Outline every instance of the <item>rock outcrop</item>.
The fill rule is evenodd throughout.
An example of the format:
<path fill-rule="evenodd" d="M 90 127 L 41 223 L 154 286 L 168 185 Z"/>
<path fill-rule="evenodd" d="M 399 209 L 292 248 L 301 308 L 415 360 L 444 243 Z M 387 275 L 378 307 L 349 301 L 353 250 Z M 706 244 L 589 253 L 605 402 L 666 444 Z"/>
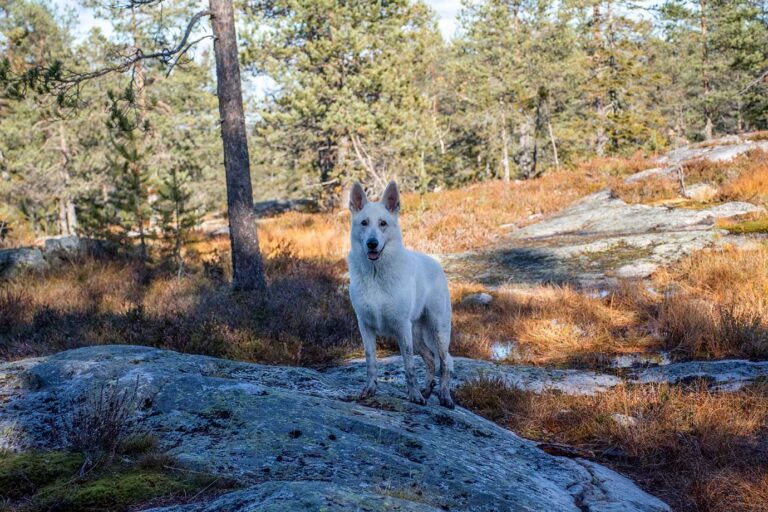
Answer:
<path fill-rule="evenodd" d="M 15 248 L 11 249 L 0 250 L 0 279 L 8 279 L 26 271 L 38 271 L 46 268 L 47 264 L 43 256 L 43 252 L 37 248 Z"/>
<path fill-rule="evenodd" d="M 746 202 L 731 202 L 701 209 L 693 209 L 637 204 L 631 205 L 613 196 L 609 189 L 586 197 L 546 219 L 507 234 L 492 248 L 439 257 L 450 277 L 481 282 L 489 286 L 508 284 L 570 283 L 587 287 L 608 286 L 618 278 L 644 278 L 650 276 L 659 266 L 671 263 L 685 255 L 720 241 L 725 233 L 715 228 L 717 219 L 725 219 L 762 211 L 761 207 Z M 674 151 L 659 161 L 665 166 L 644 171 L 627 178 L 629 182 L 655 175 L 665 175 L 676 172 L 678 164 L 694 160 L 726 161 L 755 148 L 768 150 L 768 142 L 740 141 L 721 141 L 722 146 L 690 147 Z"/>
<path fill-rule="evenodd" d="M 668 507 L 613 471 L 587 460 L 550 456 L 531 443 L 463 409 L 446 410 L 432 400 L 427 407 L 407 403 L 402 386 L 397 385 L 396 361 L 384 362 L 379 395 L 362 403 L 354 399 L 362 383 L 362 364 L 354 363 L 324 372 L 302 368 L 263 366 L 133 346 L 99 346 L 68 351 L 47 357 L 0 365 L 0 447 L 15 449 L 50 448 L 57 444 L 53 431 L 74 400 L 107 383 L 137 387 L 135 422 L 159 438 L 162 447 L 191 468 L 236 479 L 245 489 L 221 497 L 211 503 L 170 507 L 174 511 L 233 510 L 387 510 L 420 511 L 443 510 L 482 511 L 512 510 L 551 511 L 668 511 Z"/>
<path fill-rule="evenodd" d="M 34 247 L 15 248 L 0 250 L 0 279 L 8 279 L 28 271 L 39 271 L 59 265 L 64 262 L 87 255 L 96 256 L 115 255 L 119 250 L 119 246 L 115 243 L 104 240 L 82 237 L 75 235 L 64 235 L 45 238 L 38 241 L 42 248 Z"/>

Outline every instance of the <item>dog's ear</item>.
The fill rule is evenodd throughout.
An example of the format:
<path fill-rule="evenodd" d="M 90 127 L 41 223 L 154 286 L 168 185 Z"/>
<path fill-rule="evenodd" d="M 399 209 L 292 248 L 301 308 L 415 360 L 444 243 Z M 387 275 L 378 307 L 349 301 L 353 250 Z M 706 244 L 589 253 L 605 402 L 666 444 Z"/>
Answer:
<path fill-rule="evenodd" d="M 400 207 L 400 197 L 396 182 L 394 181 L 390 181 L 385 190 L 382 197 L 382 202 L 388 211 L 394 214 L 398 214 Z"/>
<path fill-rule="evenodd" d="M 359 182 L 355 182 L 350 192 L 349 207 L 352 213 L 356 213 L 360 211 L 364 207 L 368 200 L 365 192 L 362 186 Z"/>

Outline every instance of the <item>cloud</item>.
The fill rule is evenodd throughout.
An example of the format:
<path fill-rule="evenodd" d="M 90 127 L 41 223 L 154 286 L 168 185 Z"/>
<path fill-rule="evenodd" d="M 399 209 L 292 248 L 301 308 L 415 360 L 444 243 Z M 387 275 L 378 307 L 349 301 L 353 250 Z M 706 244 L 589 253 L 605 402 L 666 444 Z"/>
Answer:
<path fill-rule="evenodd" d="M 450 40 L 455 34 L 457 27 L 457 15 L 461 8 L 461 0 L 425 0 L 425 2 L 433 8 L 437 14 L 439 19 L 438 24 L 442 35 L 445 40 Z"/>

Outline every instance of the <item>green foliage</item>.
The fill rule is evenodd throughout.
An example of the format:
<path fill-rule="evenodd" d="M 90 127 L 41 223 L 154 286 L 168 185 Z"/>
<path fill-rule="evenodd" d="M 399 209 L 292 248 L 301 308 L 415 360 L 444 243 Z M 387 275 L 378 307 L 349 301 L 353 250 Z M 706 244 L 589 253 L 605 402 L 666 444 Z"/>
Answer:
<path fill-rule="evenodd" d="M 764 2 L 745 0 L 663 0 L 651 10 L 632 0 L 464 0 L 455 39 L 447 43 L 438 34 L 435 14 L 421 0 L 367 1 L 258 0 L 237 5 L 242 69 L 260 80 L 260 91 L 245 90 L 249 107 L 249 140 L 256 199 L 315 196 L 329 205 L 337 204 L 344 186 L 357 178 L 378 189 L 395 177 L 403 188 L 420 191 L 506 176 L 528 178 L 591 156 L 658 151 L 711 136 L 768 128 L 768 81 L 763 76 L 768 69 L 768 17 Z M 182 57 L 171 71 L 168 59 L 150 60 L 75 86 L 67 80 L 76 75 L 117 66 L 136 51 L 172 47 L 196 7 L 195 2 L 147 2 L 128 12 L 119 5 L 85 0 L 114 30 L 109 36 L 96 29 L 80 40 L 72 37 L 74 22 L 43 0 L 17 0 L 0 6 L 0 196 L 4 217 L 14 221 L 9 244 L 51 234 L 83 232 L 126 239 L 127 232 L 146 242 L 159 233 L 169 254 L 178 256 L 177 242 L 198 212 L 222 210 L 225 198 L 216 96 L 211 57 L 204 51 Z"/>
<path fill-rule="evenodd" d="M 186 161 L 183 165 L 174 165 L 163 178 L 158 189 L 159 200 L 152 206 L 160 216 L 160 224 L 162 237 L 165 245 L 165 249 L 177 264 L 179 274 L 183 270 L 182 247 L 189 237 L 191 231 L 198 223 L 202 217 L 198 209 L 191 204 L 192 192 L 190 188 L 191 175 L 194 171 L 194 163 Z M 179 154 L 184 154 L 181 150 Z"/>
<path fill-rule="evenodd" d="M 437 150 L 432 97 L 417 85 L 428 80 L 427 74 L 434 64 L 434 49 L 442 44 L 431 12 L 422 3 L 402 0 L 381 3 L 357 0 L 351 2 L 279 0 L 259 3 L 249 13 L 242 64 L 259 74 L 265 74 L 276 82 L 278 92 L 267 99 L 260 109 L 260 121 L 256 126 L 257 144 L 269 151 L 256 160 L 265 170 L 280 167 L 289 171 L 287 188 L 297 191 L 308 190 L 324 197 L 338 197 L 341 186 L 357 176 L 383 185 L 388 175 L 396 175 L 412 187 L 423 180 L 428 157 L 433 157 Z"/>
<path fill-rule="evenodd" d="M 764 3 L 745 0 L 668 0 L 662 5 L 661 18 L 666 42 L 664 68 L 675 87 L 665 93 L 667 106 L 677 108 L 675 128 L 687 137 L 697 139 L 705 137 L 705 123 L 708 116 L 712 121 L 714 131 L 722 133 L 765 129 L 768 125 L 768 82 L 755 79 L 768 69 L 768 18 Z M 705 90 L 705 80 L 710 86 Z"/>

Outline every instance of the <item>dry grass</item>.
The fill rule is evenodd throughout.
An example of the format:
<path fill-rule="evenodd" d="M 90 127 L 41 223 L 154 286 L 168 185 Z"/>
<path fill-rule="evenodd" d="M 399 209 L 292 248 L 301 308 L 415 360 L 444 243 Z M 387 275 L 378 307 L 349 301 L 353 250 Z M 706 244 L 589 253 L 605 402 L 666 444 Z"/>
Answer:
<path fill-rule="evenodd" d="M 612 188 L 613 195 L 627 203 L 632 204 L 636 204 L 641 203 L 645 204 L 669 200 L 681 197 L 681 191 L 679 183 L 676 179 L 664 176 L 652 176 L 629 183 L 623 182 L 615 184 Z"/>
<path fill-rule="evenodd" d="M 228 283 L 221 278 L 229 273 L 226 264 L 212 258 L 204 268 L 177 279 L 175 273 L 145 266 L 138 262 L 85 260 L 74 262 L 62 269 L 37 275 L 27 275 L 5 284 L 0 299 L 0 324 L 11 328 L 0 331 L 0 359 L 12 359 L 54 352 L 80 346 L 113 343 L 150 345 L 186 352 L 273 363 L 300 364 L 319 364 L 332 361 L 355 350 L 360 346 L 355 322 L 342 277 L 343 267 L 336 263 L 295 259 L 283 254 L 267 259 L 270 297 L 264 304 L 254 297 L 231 292 Z"/>
<path fill-rule="evenodd" d="M 656 277 L 657 285 L 672 291 L 658 306 L 657 328 L 664 337 L 667 345 L 686 357 L 695 358 L 745 357 L 768 358 L 768 247 L 762 245 L 752 250 L 741 250 L 734 248 L 712 251 L 703 251 L 684 260 L 673 269 L 659 272 Z"/>
<path fill-rule="evenodd" d="M 533 222 L 540 216 L 560 210 L 577 199 L 605 187 L 609 179 L 605 174 L 597 173 L 592 174 L 580 169 L 569 171 L 551 172 L 537 179 L 509 183 L 491 182 L 475 185 L 462 189 L 430 193 L 422 195 L 408 194 L 402 199 L 403 209 L 401 220 L 405 243 L 409 248 L 428 253 L 443 253 L 460 252 L 486 246 L 496 241 L 503 232 L 500 226 L 513 224 L 520 227 Z"/>
<path fill-rule="evenodd" d="M 0 299 L 0 358 L 10 359 L 43 354 L 80 346 L 107 343 L 134 343 L 245 360 L 289 364 L 322 364 L 360 353 L 359 336 L 347 292 L 343 260 L 303 259 L 275 249 L 266 260 L 270 289 L 269 300 L 263 305 L 251 297 L 230 293 L 225 277 L 229 274 L 227 255 L 215 248 L 179 280 L 173 272 L 147 268 L 136 262 L 87 260 L 73 263 L 55 272 L 27 276 L 5 284 Z M 669 270 L 657 272 L 651 290 L 641 283 L 626 283 L 602 297 L 563 287 L 542 286 L 526 290 L 503 288 L 493 291 L 494 301 L 488 306 L 463 303 L 461 298 L 484 289 L 472 283 L 451 283 L 454 312 L 453 354 L 478 358 L 490 358 L 493 343 L 513 341 L 518 345 L 511 362 L 602 368 L 618 354 L 651 352 L 667 348 L 676 358 L 768 357 L 768 246 L 759 245 L 751 249 L 730 249 L 698 252 Z"/>
<path fill-rule="evenodd" d="M 758 149 L 739 156 L 729 162 L 712 162 L 704 160 L 697 160 L 686 163 L 682 168 L 686 184 L 708 183 L 718 187 L 718 193 L 715 197 L 715 201 L 747 201 L 759 204 L 768 204 L 768 153 Z M 612 188 L 614 195 L 628 203 L 651 203 L 676 199 L 683 199 L 677 175 L 653 176 L 630 183 L 617 183 Z"/>
<path fill-rule="evenodd" d="M 756 131 L 758 132 L 753 132 L 747 135 L 746 136 L 747 139 L 754 141 L 763 141 L 768 140 L 768 131 Z"/>
<path fill-rule="evenodd" d="M 616 354 L 639 353 L 666 349 L 679 359 L 736 357 L 768 358 L 768 246 L 758 245 L 751 249 L 728 249 L 700 252 L 683 260 L 671 270 L 659 271 L 654 278 L 651 289 L 639 282 L 626 282 L 603 297 L 585 294 L 568 287 L 543 286 L 527 290 L 501 288 L 492 292 L 495 300 L 488 306 L 461 303 L 461 297 L 482 290 L 477 285 L 453 284 L 455 338 L 451 347 L 454 354 L 488 359 L 493 342 L 515 341 L 518 347 L 512 362 L 587 367 L 604 367 Z"/>
<path fill-rule="evenodd" d="M 657 166 L 653 156 L 649 156 L 640 150 L 629 157 L 596 157 L 586 160 L 577 163 L 574 167 L 584 172 L 592 174 L 598 173 L 606 173 L 612 176 L 628 176 Z"/>
<path fill-rule="evenodd" d="M 356 326 L 347 295 L 344 258 L 349 248 L 347 211 L 319 214 L 291 213 L 260 222 L 260 240 L 270 280 L 270 297 L 266 305 L 246 296 L 232 295 L 226 283 L 231 275 L 227 237 L 204 237 L 186 250 L 187 272 L 180 280 L 161 264 L 151 268 L 129 260 L 73 262 L 56 271 L 19 278 L 0 289 L 0 357 L 15 358 L 99 343 L 136 343 L 255 361 L 296 364 L 322 364 L 360 351 Z M 515 341 L 521 349 L 515 352 L 515 362 L 600 367 L 613 355 L 669 348 L 680 357 L 761 356 L 768 353 L 765 341 L 766 248 L 750 252 L 703 253 L 683 263 L 676 273 L 660 273 L 654 286 L 659 293 L 648 292 L 643 285 L 629 283 L 603 298 L 585 295 L 567 287 L 541 287 L 526 291 L 501 288 L 490 307 L 459 304 L 462 296 L 483 289 L 471 283 L 450 283 L 455 306 L 453 350 L 455 354 L 488 359 L 493 342 Z M 446 253 L 487 246 L 501 234 L 500 225 L 533 223 L 532 216 L 557 210 L 577 198 L 604 186 L 611 178 L 599 168 L 621 174 L 635 172 L 652 164 L 639 154 L 631 158 L 589 161 L 572 170 L 550 173 L 539 179 L 512 183 L 481 183 L 464 189 L 403 197 L 402 222 L 407 245 L 423 252 Z M 737 165 L 744 180 L 764 164 L 765 154 L 755 152 Z M 725 285 L 716 293 L 698 281 L 709 272 L 718 274 L 714 280 Z M 726 184 L 735 196 L 750 188 L 735 181 Z M 690 168 L 701 176 L 715 171 L 704 165 Z"/>
<path fill-rule="evenodd" d="M 519 348 L 514 357 L 514 362 L 576 366 L 602 366 L 612 354 L 642 351 L 652 347 L 655 343 L 645 332 L 646 314 L 643 307 L 631 307 L 616 294 L 607 298 L 593 298 L 568 287 L 553 287 L 544 286 L 526 290 L 502 288 L 493 292 L 494 300 L 489 306 L 463 303 L 458 299 L 454 308 L 454 329 L 457 333 L 452 345 L 452 353 L 478 358 L 489 358 L 493 342 L 515 341 Z M 454 295 L 458 298 L 465 295 L 468 287 L 455 287 Z"/>
<path fill-rule="evenodd" d="M 677 511 L 765 511 L 768 470 L 768 387 L 763 384 L 731 394 L 721 394 L 709 391 L 703 383 L 691 386 L 650 385 L 622 387 L 594 396 L 570 396 L 553 393 L 538 394 L 507 387 L 495 380 L 482 378 L 458 388 L 456 395 L 459 402 L 486 417 L 531 439 L 566 444 L 593 452 L 598 460 L 632 476 L 642 487 L 663 499 Z M 633 425 L 616 421 L 611 417 L 616 414 L 629 416 Z"/>

